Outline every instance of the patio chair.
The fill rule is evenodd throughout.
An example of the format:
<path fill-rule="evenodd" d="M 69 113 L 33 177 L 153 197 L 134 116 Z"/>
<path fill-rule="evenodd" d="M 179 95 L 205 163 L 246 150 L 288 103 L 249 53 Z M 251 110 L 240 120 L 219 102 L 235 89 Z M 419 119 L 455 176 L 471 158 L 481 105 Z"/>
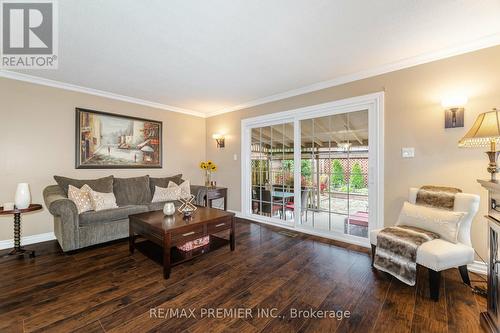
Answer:
<path fill-rule="evenodd" d="M 362 237 L 367 237 L 368 229 L 369 217 L 369 213 L 366 211 L 358 211 L 353 214 L 349 216 L 344 218 L 344 233 L 347 234 L 358 235 Z"/>
<path fill-rule="evenodd" d="M 301 208 L 302 206 L 301 217 L 305 211 L 306 219 L 307 222 L 307 203 L 310 190 L 311 189 L 303 189 L 301 192 Z M 285 210 L 287 211 L 291 211 L 292 215 L 292 219 L 294 217 L 295 205 L 293 201 L 291 201 L 285 205 Z"/>
<path fill-rule="evenodd" d="M 260 187 L 253 187 L 252 190 L 252 212 L 257 213 L 259 210 L 260 195 L 261 189 Z"/>
<path fill-rule="evenodd" d="M 268 214 L 272 217 L 278 211 L 279 215 L 281 219 L 283 215 L 283 206 L 281 205 L 275 205 L 272 201 L 272 195 L 271 191 L 267 190 L 262 190 L 262 202 L 261 200 L 262 213 Z"/>

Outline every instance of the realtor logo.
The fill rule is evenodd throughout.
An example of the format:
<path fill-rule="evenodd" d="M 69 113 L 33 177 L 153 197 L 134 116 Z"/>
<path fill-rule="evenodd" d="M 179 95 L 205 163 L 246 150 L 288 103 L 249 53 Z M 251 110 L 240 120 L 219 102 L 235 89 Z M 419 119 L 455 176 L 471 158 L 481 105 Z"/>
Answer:
<path fill-rule="evenodd" d="M 57 4 L 56 0 L 33 0 L 29 1 L 9 0 L 1 0 L 1 16 L 2 20 L 1 29 L 1 68 L 8 69 L 57 69 Z"/>

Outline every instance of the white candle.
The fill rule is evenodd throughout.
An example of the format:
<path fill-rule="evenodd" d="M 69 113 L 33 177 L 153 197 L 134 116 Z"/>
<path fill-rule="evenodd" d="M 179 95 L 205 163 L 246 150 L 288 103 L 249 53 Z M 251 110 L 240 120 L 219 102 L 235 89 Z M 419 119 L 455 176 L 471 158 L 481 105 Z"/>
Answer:
<path fill-rule="evenodd" d="M 3 210 L 5 211 L 9 211 L 14 210 L 14 203 L 10 202 L 8 202 L 3 204 Z"/>

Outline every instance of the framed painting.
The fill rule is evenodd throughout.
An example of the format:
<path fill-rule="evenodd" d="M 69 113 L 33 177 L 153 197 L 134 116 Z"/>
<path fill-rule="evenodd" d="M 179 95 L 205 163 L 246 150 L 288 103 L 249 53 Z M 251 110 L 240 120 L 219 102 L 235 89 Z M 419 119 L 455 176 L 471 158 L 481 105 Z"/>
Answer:
<path fill-rule="evenodd" d="M 76 108 L 76 169 L 104 169 L 127 168 L 162 168 L 162 122 L 151 120 L 120 115 L 85 109 Z"/>

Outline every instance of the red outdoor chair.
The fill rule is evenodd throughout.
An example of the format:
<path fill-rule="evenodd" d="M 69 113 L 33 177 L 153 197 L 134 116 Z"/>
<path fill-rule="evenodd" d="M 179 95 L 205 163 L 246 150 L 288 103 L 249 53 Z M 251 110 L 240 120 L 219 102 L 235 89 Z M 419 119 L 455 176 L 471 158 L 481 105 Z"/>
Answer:
<path fill-rule="evenodd" d="M 301 214 L 301 218 L 304 211 L 304 207 L 306 212 L 307 210 L 307 201 L 310 189 L 306 189 L 301 191 L 301 207 L 303 208 Z M 293 201 L 289 202 L 285 205 L 285 210 L 287 211 L 291 211 L 292 215 L 292 217 L 294 217 L 295 207 L 295 205 Z M 306 222 L 307 220 L 307 212 L 306 214 Z"/>

